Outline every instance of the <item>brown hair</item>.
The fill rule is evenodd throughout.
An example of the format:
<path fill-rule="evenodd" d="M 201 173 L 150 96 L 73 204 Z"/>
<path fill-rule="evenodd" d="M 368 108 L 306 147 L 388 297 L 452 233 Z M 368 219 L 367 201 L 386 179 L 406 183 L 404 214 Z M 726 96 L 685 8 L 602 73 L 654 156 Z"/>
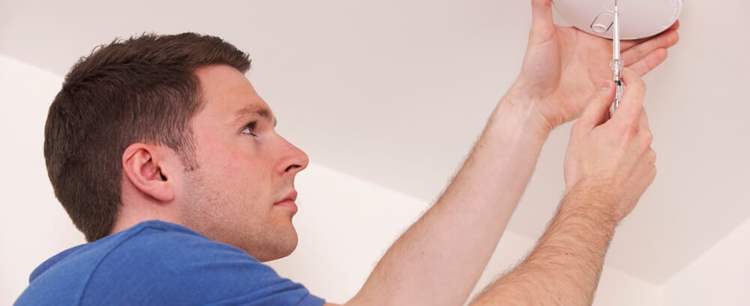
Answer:
<path fill-rule="evenodd" d="M 220 38 L 192 33 L 174 35 L 145 34 L 125 40 L 116 40 L 109 44 L 95 48 L 92 53 L 75 64 L 65 78 L 63 86 L 50 107 L 45 128 L 44 152 L 48 174 L 57 197 L 78 229 L 82 231 L 89 242 L 108 235 L 113 227 L 121 203 L 122 153 L 134 141 L 165 145 L 179 153 L 189 168 L 198 167 L 195 163 L 189 120 L 200 108 L 200 84 L 193 71 L 202 66 L 220 64 L 228 65 L 244 73 L 251 67 L 248 55 Z"/>

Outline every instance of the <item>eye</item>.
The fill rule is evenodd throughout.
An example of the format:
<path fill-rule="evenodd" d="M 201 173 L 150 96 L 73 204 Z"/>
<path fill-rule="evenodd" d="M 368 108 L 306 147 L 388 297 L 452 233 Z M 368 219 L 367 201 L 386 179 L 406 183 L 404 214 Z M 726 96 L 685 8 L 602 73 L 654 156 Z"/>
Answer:
<path fill-rule="evenodd" d="M 242 134 L 254 136 L 258 136 L 255 134 L 255 130 L 257 125 L 257 121 L 253 121 L 245 125 L 245 126 L 242 131 Z"/>

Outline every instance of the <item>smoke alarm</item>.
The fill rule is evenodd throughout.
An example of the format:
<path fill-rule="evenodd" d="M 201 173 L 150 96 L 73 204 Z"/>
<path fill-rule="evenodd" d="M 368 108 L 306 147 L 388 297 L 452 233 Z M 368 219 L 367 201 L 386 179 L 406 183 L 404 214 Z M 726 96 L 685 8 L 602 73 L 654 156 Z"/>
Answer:
<path fill-rule="evenodd" d="M 631 40 L 649 37 L 663 32 L 676 22 L 682 10 L 683 0 L 618 0 L 618 4 L 620 16 L 620 22 L 621 40 Z M 611 39 L 613 35 L 614 7 L 614 0 L 553 0 L 553 4 L 559 15 L 566 22 L 585 32 L 598 36 Z"/>

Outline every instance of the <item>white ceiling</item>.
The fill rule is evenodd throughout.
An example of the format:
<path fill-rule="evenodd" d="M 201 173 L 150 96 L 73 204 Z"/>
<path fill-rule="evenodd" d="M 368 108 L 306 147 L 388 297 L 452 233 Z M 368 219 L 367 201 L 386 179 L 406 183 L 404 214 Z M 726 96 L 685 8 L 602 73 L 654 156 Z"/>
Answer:
<path fill-rule="evenodd" d="M 0 52 L 60 75 L 96 45 L 141 32 L 172 33 L 190 31 L 219 35 L 250 53 L 255 62 L 250 78 L 280 118 L 279 131 L 308 152 L 313 161 L 430 202 L 434 200 L 467 154 L 493 107 L 515 77 L 523 54 L 529 19 L 528 1 L 466 0 L 399 0 L 359 1 L 343 0 L 291 1 L 19 1 L 0 0 Z M 746 118 L 750 111 L 747 94 L 750 40 L 740 14 L 750 11 L 750 2 L 739 0 L 688 1 L 683 13 L 680 45 L 672 49 L 669 61 L 649 76 L 648 109 L 656 138 L 654 147 L 659 154 L 659 176 L 632 216 L 620 227 L 607 263 L 647 281 L 661 283 L 750 216 L 750 161 L 750 126 Z M 566 127 L 554 132 L 544 151 L 535 176 L 509 229 L 535 239 L 543 230 L 562 194 L 562 162 L 567 139 Z"/>

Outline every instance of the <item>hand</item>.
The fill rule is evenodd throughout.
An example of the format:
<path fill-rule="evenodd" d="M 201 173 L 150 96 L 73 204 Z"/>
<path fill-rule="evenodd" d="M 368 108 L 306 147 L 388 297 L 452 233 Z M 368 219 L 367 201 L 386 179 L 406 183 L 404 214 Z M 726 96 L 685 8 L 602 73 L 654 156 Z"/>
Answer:
<path fill-rule="evenodd" d="M 645 85 L 636 72 L 626 68 L 624 74 L 625 90 L 621 106 L 609 121 L 609 108 L 614 98 L 614 87 L 611 82 L 605 82 L 607 88 L 600 88 L 595 94 L 582 116 L 574 125 L 565 163 L 565 180 L 568 191 L 577 185 L 582 184 L 586 187 L 603 187 L 602 191 L 615 198 L 613 210 L 616 220 L 620 220 L 630 213 L 643 193 L 652 182 L 656 174 L 655 164 L 656 154 L 651 148 L 652 136 L 643 104 L 645 93 Z"/>
<path fill-rule="evenodd" d="M 532 0 L 532 23 L 528 45 L 521 73 L 510 92 L 526 97 L 534 103 L 538 112 L 546 122 L 550 130 L 555 127 L 578 117 L 586 106 L 587 99 L 596 91 L 597 84 L 611 79 L 611 63 L 612 45 L 610 40 L 591 35 L 571 27 L 558 27 L 553 22 L 551 0 Z M 678 42 L 679 20 L 667 31 L 654 37 L 637 41 L 622 41 L 622 54 L 624 65 L 639 75 L 644 75 L 665 61 L 667 57 L 667 49 Z"/>

